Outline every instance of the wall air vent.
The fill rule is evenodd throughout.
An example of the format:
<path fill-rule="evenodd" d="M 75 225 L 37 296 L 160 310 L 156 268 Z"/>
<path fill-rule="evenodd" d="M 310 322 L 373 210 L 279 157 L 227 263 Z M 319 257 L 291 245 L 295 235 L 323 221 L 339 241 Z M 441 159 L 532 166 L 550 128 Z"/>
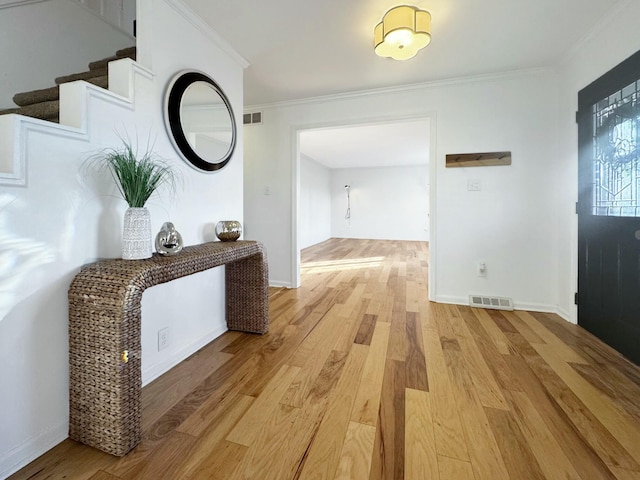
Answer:
<path fill-rule="evenodd" d="M 249 125 L 262 124 L 262 112 L 258 111 L 258 112 L 247 113 L 243 114 L 243 125 Z"/>
<path fill-rule="evenodd" d="M 469 295 L 469 303 L 471 307 L 505 310 L 513 311 L 513 303 L 511 298 L 503 297 L 493 297 L 478 295 Z"/>

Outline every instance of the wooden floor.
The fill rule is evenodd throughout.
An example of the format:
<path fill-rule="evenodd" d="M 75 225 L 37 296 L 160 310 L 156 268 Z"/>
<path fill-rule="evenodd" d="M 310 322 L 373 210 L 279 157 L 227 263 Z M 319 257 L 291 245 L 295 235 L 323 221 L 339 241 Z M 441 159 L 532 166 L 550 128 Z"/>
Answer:
<path fill-rule="evenodd" d="M 271 290 L 271 331 L 265 336 L 228 332 L 144 389 L 144 440 L 138 448 L 119 459 L 67 440 L 10 478 L 20 479 L 274 479 L 439 479 L 443 480 L 640 479 L 640 370 L 581 329 L 551 314 L 494 311 L 427 302 L 427 243 L 349 240 L 331 240 L 303 251 L 302 287 L 296 290 L 276 289 Z"/>

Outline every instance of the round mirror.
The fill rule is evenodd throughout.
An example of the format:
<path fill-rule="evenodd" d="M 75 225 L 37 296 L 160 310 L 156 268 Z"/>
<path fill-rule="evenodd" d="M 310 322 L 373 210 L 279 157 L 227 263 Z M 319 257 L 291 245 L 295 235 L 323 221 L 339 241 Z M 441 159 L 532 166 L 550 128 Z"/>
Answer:
<path fill-rule="evenodd" d="M 176 149 L 189 164 L 198 170 L 211 172 L 222 168 L 228 163 L 234 150 L 236 141 L 236 123 L 230 103 L 221 88 L 210 78 L 202 72 L 192 71 L 185 71 L 177 74 L 169 84 L 165 100 L 165 121 L 169 135 Z"/>

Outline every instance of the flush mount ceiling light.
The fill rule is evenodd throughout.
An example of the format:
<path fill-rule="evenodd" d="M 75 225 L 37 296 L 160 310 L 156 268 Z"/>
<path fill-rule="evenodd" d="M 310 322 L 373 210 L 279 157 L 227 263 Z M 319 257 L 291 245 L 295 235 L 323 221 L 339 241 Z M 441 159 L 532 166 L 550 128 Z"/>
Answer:
<path fill-rule="evenodd" d="M 406 60 L 416 55 L 419 50 L 427 46 L 431 40 L 430 29 L 431 17 L 430 13 L 412 6 L 402 5 L 390 9 L 383 17 L 382 21 L 374 28 L 374 41 L 375 53 L 382 57 L 390 57 L 397 60 Z"/>

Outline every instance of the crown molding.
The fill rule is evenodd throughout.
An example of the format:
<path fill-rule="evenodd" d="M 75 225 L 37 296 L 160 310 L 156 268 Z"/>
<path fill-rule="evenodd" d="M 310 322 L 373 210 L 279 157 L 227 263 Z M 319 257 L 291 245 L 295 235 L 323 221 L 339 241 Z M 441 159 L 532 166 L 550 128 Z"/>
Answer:
<path fill-rule="evenodd" d="M 347 100 L 384 94 L 412 92 L 419 90 L 474 83 L 479 83 L 496 80 L 528 76 L 545 73 L 555 73 L 554 69 L 550 67 L 541 67 L 537 68 L 524 69 L 502 72 L 461 77 L 456 77 L 448 79 L 402 85 L 398 86 L 377 88 L 329 95 L 319 96 L 293 100 L 261 104 L 245 105 L 244 110 L 247 111 L 257 109 L 279 108 Z"/>

